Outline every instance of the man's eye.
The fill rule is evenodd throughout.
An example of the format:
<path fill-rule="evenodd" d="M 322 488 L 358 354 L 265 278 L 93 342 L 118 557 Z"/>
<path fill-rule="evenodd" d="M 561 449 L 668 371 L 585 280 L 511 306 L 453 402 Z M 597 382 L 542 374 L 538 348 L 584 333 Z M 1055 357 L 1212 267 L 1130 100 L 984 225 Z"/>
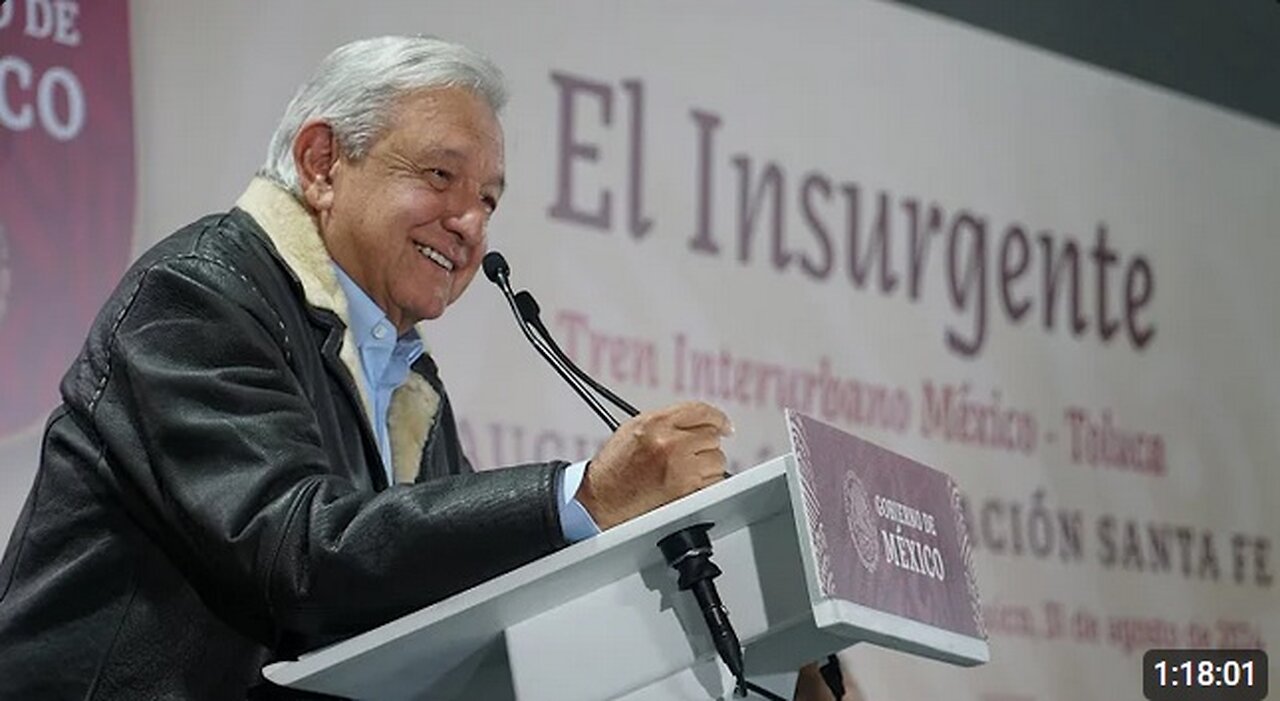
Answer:
<path fill-rule="evenodd" d="M 492 214 L 496 211 L 498 203 L 497 198 L 489 196 L 483 197 L 483 203 L 488 213 Z"/>
<path fill-rule="evenodd" d="M 427 170 L 428 178 L 434 185 L 441 186 L 449 184 L 453 178 L 452 173 L 446 170 L 438 168 L 431 168 Z"/>

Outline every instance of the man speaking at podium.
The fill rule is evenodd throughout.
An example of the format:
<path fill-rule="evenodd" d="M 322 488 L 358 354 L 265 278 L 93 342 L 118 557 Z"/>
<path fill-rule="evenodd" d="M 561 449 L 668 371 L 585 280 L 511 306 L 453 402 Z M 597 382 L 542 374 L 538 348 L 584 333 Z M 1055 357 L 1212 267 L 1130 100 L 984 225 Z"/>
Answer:
<path fill-rule="evenodd" d="M 372 627 L 484 581 L 721 479 L 725 460 L 719 441 L 731 428 L 721 411 L 703 403 L 679 404 L 630 419 L 588 464 L 541 463 L 475 473 L 462 453 L 450 405 L 417 323 L 439 317 L 473 280 L 486 249 L 486 227 L 504 192 L 503 133 L 496 115 L 505 99 L 501 75 L 487 60 L 466 48 L 433 39 L 389 37 L 351 43 L 333 52 L 292 100 L 270 144 L 267 162 L 231 211 L 203 218 L 162 241 L 136 261 L 105 305 L 61 385 L 63 403 L 48 421 L 38 474 L 0 566 L 0 698 L 26 699 L 243 699 L 293 693 L 268 687 L 259 674 L 263 664 Z"/>

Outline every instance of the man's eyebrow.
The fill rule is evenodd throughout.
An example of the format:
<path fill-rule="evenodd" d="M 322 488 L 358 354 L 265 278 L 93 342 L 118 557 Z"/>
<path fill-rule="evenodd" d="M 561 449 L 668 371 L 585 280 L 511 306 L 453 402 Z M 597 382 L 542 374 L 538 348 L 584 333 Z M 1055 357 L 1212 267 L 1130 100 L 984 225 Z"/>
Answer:
<path fill-rule="evenodd" d="M 466 154 L 461 150 L 449 147 L 439 146 L 434 146 L 425 150 L 421 155 L 422 158 L 436 158 L 443 157 L 455 160 L 466 160 Z"/>

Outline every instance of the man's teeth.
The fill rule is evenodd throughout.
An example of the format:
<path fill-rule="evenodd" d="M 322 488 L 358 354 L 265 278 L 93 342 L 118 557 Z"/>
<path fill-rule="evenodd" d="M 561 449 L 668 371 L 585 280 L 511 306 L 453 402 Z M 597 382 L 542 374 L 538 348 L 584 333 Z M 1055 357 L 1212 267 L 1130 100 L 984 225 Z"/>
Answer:
<path fill-rule="evenodd" d="M 451 272 L 454 268 L 454 264 L 450 260 L 434 249 L 428 246 L 420 245 L 415 245 L 420 253 L 446 270 Z"/>

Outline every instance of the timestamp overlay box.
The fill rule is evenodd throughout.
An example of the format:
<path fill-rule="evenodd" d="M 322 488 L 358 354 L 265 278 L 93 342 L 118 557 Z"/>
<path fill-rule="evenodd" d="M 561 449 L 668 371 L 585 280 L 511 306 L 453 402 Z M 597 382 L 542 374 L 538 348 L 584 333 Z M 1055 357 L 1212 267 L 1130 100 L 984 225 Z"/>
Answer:
<path fill-rule="evenodd" d="M 1260 701 L 1268 696 L 1268 658 L 1265 651 L 1258 649 L 1151 649 L 1143 655 L 1142 679 L 1144 697 L 1152 701 Z"/>

